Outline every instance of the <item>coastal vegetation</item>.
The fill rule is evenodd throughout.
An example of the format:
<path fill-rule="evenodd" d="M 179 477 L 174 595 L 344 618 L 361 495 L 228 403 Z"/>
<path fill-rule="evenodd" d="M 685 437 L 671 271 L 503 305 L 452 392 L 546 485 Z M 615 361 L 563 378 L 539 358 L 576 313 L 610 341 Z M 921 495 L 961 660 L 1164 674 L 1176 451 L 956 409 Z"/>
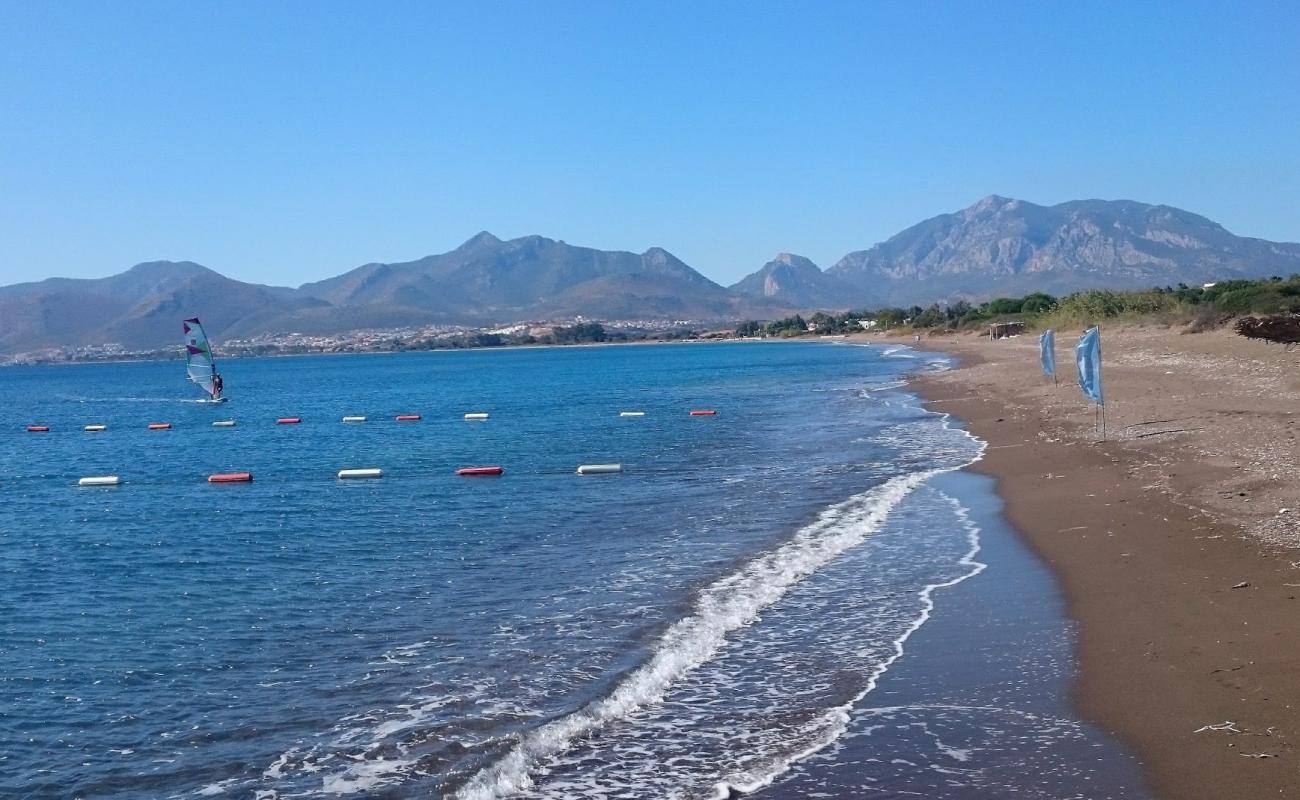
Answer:
<path fill-rule="evenodd" d="M 1287 278 L 1275 277 L 1259 280 L 1232 280 L 1192 287 L 1182 284 L 1176 287 L 1159 287 L 1146 291 L 1122 292 L 1096 291 L 1075 293 L 1062 299 L 1042 322 L 1062 326 L 1114 319 L 1182 324 L 1190 323 L 1198 329 L 1217 327 L 1236 317 L 1249 314 L 1282 315 L 1300 313 L 1300 274 Z"/>
<path fill-rule="evenodd" d="M 1021 322 L 1032 329 L 1083 327 L 1105 321 L 1116 321 L 1190 325 L 1192 330 L 1209 330 L 1246 315 L 1300 316 L 1300 273 L 1286 278 L 1278 276 L 1257 280 L 1230 280 L 1196 286 L 1184 284 L 1129 291 L 1088 290 L 1057 297 L 1038 291 L 1019 297 L 999 297 L 976 305 L 965 300 L 928 306 L 892 307 L 832 314 L 817 312 L 806 319 L 798 315 L 768 322 L 748 321 L 737 326 L 736 336 L 794 337 L 808 334 L 831 335 L 872 330 L 900 329 L 935 332 L 977 330 L 995 322 Z"/>

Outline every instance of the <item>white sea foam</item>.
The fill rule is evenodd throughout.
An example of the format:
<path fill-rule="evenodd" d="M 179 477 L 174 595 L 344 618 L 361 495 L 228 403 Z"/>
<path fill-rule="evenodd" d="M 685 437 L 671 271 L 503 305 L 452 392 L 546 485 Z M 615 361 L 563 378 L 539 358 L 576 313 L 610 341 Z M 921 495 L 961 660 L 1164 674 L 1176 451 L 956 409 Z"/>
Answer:
<path fill-rule="evenodd" d="M 950 580 L 926 585 L 918 594 L 922 602 L 921 612 L 893 642 L 893 654 L 876 665 L 871 672 L 863 689 L 854 697 L 842 705 L 827 712 L 824 720 L 829 723 L 821 740 L 798 752 L 780 756 L 768 763 L 762 771 L 751 771 L 747 774 L 734 776 L 719 784 L 720 797 L 727 797 L 732 787 L 744 793 L 750 793 L 769 785 L 795 763 L 829 746 L 841 737 L 848 726 L 852 710 L 876 688 L 880 679 L 903 654 L 906 641 L 929 620 L 935 606 L 933 594 L 936 590 L 954 586 L 982 572 L 988 566 L 975 558 L 980 549 L 979 529 L 970 518 L 968 512 L 958 501 L 945 495 L 967 531 L 969 550 L 957 563 L 970 569 L 966 572 Z"/>
<path fill-rule="evenodd" d="M 262 776 L 267 779 L 279 779 L 283 774 L 285 768 L 289 765 L 291 757 L 296 753 L 296 749 L 292 749 L 282 754 L 269 766 L 263 771 Z"/>
<path fill-rule="evenodd" d="M 341 773 L 326 776 L 321 789 L 326 793 L 333 794 L 349 794 L 368 791 L 385 785 L 399 779 L 404 774 L 416 763 L 414 759 L 384 759 L 380 758 L 364 761 L 351 766 Z"/>
<path fill-rule="evenodd" d="M 877 532 L 892 510 L 919 486 L 936 475 L 962 467 L 961 463 L 897 476 L 852 499 L 833 505 L 784 545 L 756 559 L 702 591 L 692 614 L 678 621 L 665 633 L 648 662 L 628 675 L 606 697 L 522 735 L 515 747 L 493 764 L 478 772 L 455 796 L 464 800 L 483 800 L 509 796 L 532 788 L 532 772 L 548 759 L 564 752 L 575 740 L 658 702 L 680 678 L 712 659 L 724 645 L 728 634 L 753 623 L 761 611 L 781 599 L 797 584 Z M 746 791 L 765 786 L 795 761 L 826 746 L 844 732 L 849 710 L 874 687 L 880 675 L 902 654 L 903 641 L 927 620 L 933 605 L 930 593 L 976 574 L 984 566 L 973 560 L 978 548 L 978 531 L 973 529 L 971 550 L 961 562 L 973 568 L 955 580 L 928 586 L 922 591 L 923 613 L 895 643 L 895 653 L 871 674 L 867 690 L 849 703 L 828 713 L 835 718 L 832 732 L 810 748 L 767 765 L 761 774 L 738 776 L 726 783 Z M 974 461 L 983 454 L 981 442 Z"/>
<path fill-rule="evenodd" d="M 912 348 L 904 346 L 891 346 L 885 348 L 881 354 L 881 357 L 901 359 L 915 359 L 919 357 L 920 353 Z"/>
<path fill-rule="evenodd" d="M 225 793 L 234 785 L 238 783 L 238 779 L 229 779 L 204 786 L 194 793 L 199 796 L 217 796 Z"/>
<path fill-rule="evenodd" d="M 864 397 L 871 393 L 886 391 L 902 388 L 906 386 L 908 382 L 904 379 L 885 383 L 864 388 L 859 395 Z"/>
<path fill-rule="evenodd" d="M 102 402 L 145 403 L 174 403 L 189 404 L 210 402 L 202 399 L 170 397 L 138 397 L 121 396 L 117 397 L 66 397 L 70 401 L 83 403 Z"/>

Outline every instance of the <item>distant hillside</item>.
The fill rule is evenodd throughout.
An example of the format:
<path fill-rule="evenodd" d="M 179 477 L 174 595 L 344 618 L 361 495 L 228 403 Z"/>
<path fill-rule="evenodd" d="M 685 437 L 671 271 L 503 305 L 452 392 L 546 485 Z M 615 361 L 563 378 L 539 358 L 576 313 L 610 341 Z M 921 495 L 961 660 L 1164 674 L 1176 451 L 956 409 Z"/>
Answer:
<path fill-rule="evenodd" d="M 850 287 L 856 305 L 924 305 L 937 300 L 982 299 L 1000 295 L 1020 295 L 1039 290 L 1058 295 L 1086 288 L 1139 288 L 1185 282 L 1191 284 L 1240 277 L 1262 277 L 1300 272 L 1300 245 L 1276 243 L 1236 236 L 1208 219 L 1176 208 L 1125 201 L 1084 200 L 1047 207 L 991 195 L 965 210 L 928 219 L 867 250 L 850 253 L 826 271 Z"/>
<path fill-rule="evenodd" d="M 391 328 L 440 323 L 482 325 L 529 320 L 567 319 L 580 316 L 596 319 L 644 319 L 720 321 L 747 316 L 775 316 L 787 310 L 779 304 L 737 295 L 709 280 L 665 250 L 655 247 L 641 254 L 584 248 L 534 235 L 504 242 L 483 232 L 451 252 L 404 263 L 365 265 L 339 276 L 294 289 L 246 284 L 191 262 L 150 262 L 105 279 L 55 279 L 0 288 L 0 353 L 18 353 L 50 347 L 116 343 L 132 349 L 163 348 L 177 343 L 180 319 L 198 314 L 215 341 L 278 333 L 332 334 L 365 328 Z"/>
<path fill-rule="evenodd" d="M 386 315 L 398 310 L 417 310 L 443 319 L 464 322 L 494 322 L 576 315 L 600 318 L 654 317 L 665 316 L 698 319 L 726 318 L 735 315 L 742 305 L 737 298 L 660 247 L 638 254 L 578 247 L 536 235 L 503 241 L 484 231 L 450 252 L 403 263 L 366 265 L 334 278 L 302 286 L 300 292 L 363 315 Z"/>
<path fill-rule="evenodd" d="M 778 302 L 792 308 L 803 309 L 824 309 L 848 307 L 848 299 L 845 294 L 845 288 L 836 277 L 826 274 L 810 260 L 802 256 L 782 252 L 758 270 L 731 286 L 731 290 L 745 296 Z"/>
<path fill-rule="evenodd" d="M 320 303 L 309 298 L 296 298 L 293 290 L 254 285 L 232 280 L 193 262 L 144 262 L 121 274 L 101 279 L 57 279 L 0 287 L 0 352 L 17 352 L 49 347 L 83 345 L 113 342 L 140 348 L 164 346 L 179 340 L 179 321 L 201 310 L 211 326 L 209 332 L 215 339 L 230 336 L 260 317 L 279 317 L 288 311 Z"/>

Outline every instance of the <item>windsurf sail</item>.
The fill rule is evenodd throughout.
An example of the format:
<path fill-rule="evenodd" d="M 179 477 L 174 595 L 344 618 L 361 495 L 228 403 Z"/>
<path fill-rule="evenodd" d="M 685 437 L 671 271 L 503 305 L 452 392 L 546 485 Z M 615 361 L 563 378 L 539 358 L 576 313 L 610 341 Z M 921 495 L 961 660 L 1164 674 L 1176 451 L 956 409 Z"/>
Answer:
<path fill-rule="evenodd" d="M 187 374 L 189 379 L 204 390 L 210 398 L 216 399 L 218 395 L 215 382 L 217 373 L 209 341 L 197 316 L 183 321 L 186 349 Z"/>

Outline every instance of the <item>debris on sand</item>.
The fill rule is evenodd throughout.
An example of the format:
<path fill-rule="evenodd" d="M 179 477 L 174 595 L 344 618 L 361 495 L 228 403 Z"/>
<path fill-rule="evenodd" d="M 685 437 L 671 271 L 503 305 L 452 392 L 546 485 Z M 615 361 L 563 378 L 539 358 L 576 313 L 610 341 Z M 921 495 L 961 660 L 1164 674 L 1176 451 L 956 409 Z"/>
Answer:
<path fill-rule="evenodd" d="M 1300 316 L 1284 315 L 1260 317 L 1247 316 L 1237 321 L 1234 327 L 1236 333 L 1247 338 L 1260 339 L 1271 342 L 1284 344 L 1289 349 L 1300 344 Z"/>

